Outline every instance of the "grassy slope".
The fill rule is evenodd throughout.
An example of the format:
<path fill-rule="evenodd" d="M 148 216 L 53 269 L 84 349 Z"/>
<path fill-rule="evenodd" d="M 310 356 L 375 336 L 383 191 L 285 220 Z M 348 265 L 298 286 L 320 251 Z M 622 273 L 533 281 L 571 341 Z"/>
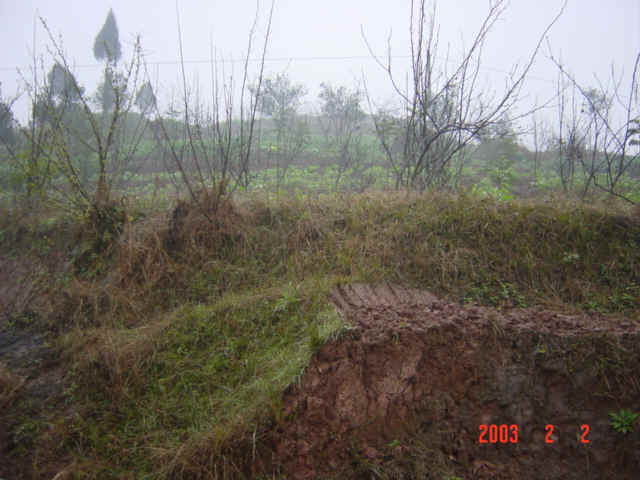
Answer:
<path fill-rule="evenodd" d="M 343 322 L 327 304 L 326 295 L 331 282 L 308 281 L 295 288 L 287 285 L 281 295 L 277 289 L 255 290 L 239 295 L 230 293 L 211 305 L 191 304 L 178 308 L 156 323 L 125 331 L 117 329 L 98 329 L 88 334 L 93 341 L 76 356 L 76 390 L 69 395 L 72 402 L 83 406 L 83 413 L 74 426 L 74 444 L 81 447 L 76 453 L 87 461 L 86 472 L 115 478 L 126 472 L 151 473 L 155 476 L 180 475 L 184 472 L 203 473 L 210 465 L 233 474 L 246 460 L 244 448 L 232 454 L 233 462 L 226 465 L 220 455 L 255 432 L 262 434 L 272 420 L 278 418 L 280 397 L 284 389 L 296 380 L 308 363 L 314 349 L 343 328 Z M 78 331 L 66 337 L 68 345 L 78 341 Z"/>
<path fill-rule="evenodd" d="M 622 312 L 637 318 L 640 307 L 640 224 L 631 218 L 571 204 L 503 203 L 463 196 L 375 194 L 270 200 L 252 197 L 221 209 L 213 225 L 186 204 L 182 220 L 168 223 L 156 217 L 128 227 L 109 260 L 98 260 L 91 269 L 75 277 L 58 315 L 45 320 L 64 322 L 67 330 L 58 343 L 70 371 L 66 379 L 66 405 L 48 419 L 55 432 L 33 429 L 33 450 L 50 448 L 55 437 L 59 455 L 79 477 L 120 478 L 127 472 L 136 472 L 134 478 L 196 477 L 214 472 L 219 478 L 234 478 L 266 461 L 270 454 L 261 439 L 279 417 L 281 392 L 301 375 L 315 348 L 346 328 L 327 302 L 327 294 L 337 283 L 353 281 L 389 281 L 427 289 L 456 301 L 474 301 L 499 306 L 545 305 L 566 310 L 580 309 Z"/>

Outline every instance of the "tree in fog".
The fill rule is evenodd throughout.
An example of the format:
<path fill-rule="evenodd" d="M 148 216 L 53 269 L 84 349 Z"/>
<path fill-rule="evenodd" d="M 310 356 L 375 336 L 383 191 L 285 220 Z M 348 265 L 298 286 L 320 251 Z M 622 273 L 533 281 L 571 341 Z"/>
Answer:
<path fill-rule="evenodd" d="M 335 186 L 337 188 L 345 172 L 351 169 L 357 170 L 361 166 L 365 153 L 362 137 L 362 132 L 365 115 L 361 107 L 362 95 L 360 91 L 356 90 L 351 91 L 343 86 L 335 88 L 328 84 L 321 82 L 321 91 L 319 95 L 321 102 L 321 123 L 328 149 L 337 167 Z"/>
<path fill-rule="evenodd" d="M 84 88 L 79 86 L 73 74 L 57 62 L 53 66 L 48 74 L 48 82 L 51 96 L 57 98 L 63 107 L 79 102 L 80 97 L 84 92 Z"/>
<path fill-rule="evenodd" d="M 17 130 L 16 143 L 8 148 L 10 168 L 12 172 L 12 180 L 11 185 L 14 195 L 14 203 L 17 204 L 19 192 L 24 194 L 22 206 L 29 210 L 35 207 L 38 201 L 42 199 L 52 178 L 52 159 L 47 148 L 51 143 L 51 121 L 53 117 L 50 113 L 51 93 L 47 81 L 40 81 L 42 72 L 38 72 L 38 60 L 34 51 L 32 55 L 31 82 L 23 76 L 26 95 L 30 100 L 29 118 L 26 126 Z"/>
<path fill-rule="evenodd" d="M 135 104 L 139 109 L 143 115 L 148 113 L 152 111 L 157 106 L 157 101 L 150 82 L 148 81 L 141 86 L 136 95 Z"/>
<path fill-rule="evenodd" d="M 217 66 L 223 62 L 211 44 L 211 60 L 212 104 L 206 105 L 198 95 L 194 95 L 188 85 L 184 59 L 179 9 L 176 3 L 181 82 L 181 90 L 178 109 L 171 108 L 169 115 L 172 119 L 163 118 L 156 105 L 153 133 L 161 149 L 172 162 L 176 172 L 175 185 L 178 189 L 180 179 L 193 203 L 210 222 L 216 222 L 213 215 L 229 193 L 238 187 L 247 188 L 251 183 L 250 165 L 255 139 L 255 127 L 259 100 L 262 96 L 264 61 L 270 35 L 275 0 L 272 0 L 262 46 L 257 76 L 251 87 L 249 78 L 250 74 L 249 63 L 253 56 L 255 35 L 259 22 L 260 10 L 258 3 L 253 24 L 248 35 L 248 43 L 240 78 L 235 77 L 233 68 L 229 74 Z"/>
<path fill-rule="evenodd" d="M 289 167 L 293 162 L 304 150 L 308 142 L 309 130 L 307 123 L 298 113 L 303 98 L 306 94 L 304 87 L 298 84 L 293 84 L 286 74 L 279 74 L 272 78 L 265 78 L 261 91 L 254 94 L 258 112 L 271 118 L 274 126 L 275 141 L 270 150 L 270 155 L 275 156 L 277 171 L 277 182 L 278 188 L 284 180 Z M 256 92 L 255 88 L 251 90 Z"/>
<path fill-rule="evenodd" d="M 119 109 L 120 98 L 116 98 L 122 90 L 118 91 L 117 86 L 113 84 L 118 80 L 115 71 L 116 65 L 121 56 L 121 48 L 116 20 L 112 9 L 109 9 L 105 22 L 95 39 L 93 48 L 94 56 L 98 61 L 104 61 L 105 65 L 102 83 L 98 87 L 96 94 L 96 98 L 102 108 L 102 116 L 103 134 L 115 139 L 116 132 L 115 129 L 107 135 L 108 122 L 107 112 L 111 112 L 114 107 Z M 108 192 L 105 191 L 106 183 L 102 169 L 101 170 L 100 177 L 98 186 L 97 197 L 102 200 L 108 197 Z"/>
<path fill-rule="evenodd" d="M 15 130 L 16 124 L 11 106 L 11 102 L 6 100 L 2 97 L 1 84 L 0 82 L 0 147 L 11 148 L 17 141 Z"/>
<path fill-rule="evenodd" d="M 541 171 L 543 160 L 548 158 L 547 146 L 548 146 L 551 133 L 550 132 L 549 123 L 539 119 L 535 111 L 531 116 L 530 120 L 531 124 L 530 131 L 533 149 L 531 153 L 531 159 L 533 162 L 533 173 L 534 179 L 531 185 L 534 189 L 538 189 L 540 185 L 540 180 L 539 175 Z"/>
<path fill-rule="evenodd" d="M 52 129 L 65 137 L 65 143 L 70 155 L 77 159 L 80 180 L 83 185 L 87 185 L 92 168 L 91 161 L 91 150 L 86 144 L 85 139 L 91 136 L 90 125 L 83 110 L 81 98 L 85 93 L 85 89 L 79 83 L 71 71 L 59 62 L 55 62 L 47 76 L 48 93 L 49 97 L 44 105 L 47 119 Z"/>
<path fill-rule="evenodd" d="M 113 11 L 111 8 L 108 13 L 104 24 L 96 37 L 93 50 L 95 58 L 99 61 L 105 61 L 105 67 L 103 83 L 99 87 L 97 96 L 104 112 L 111 111 L 114 105 L 116 94 L 114 82 L 118 80 L 114 76 L 114 67 L 120 59 L 122 54 L 117 24 Z"/>
<path fill-rule="evenodd" d="M 511 191 L 517 178 L 515 168 L 516 162 L 525 160 L 521 147 L 517 143 L 518 136 L 509 117 L 506 115 L 478 136 L 479 143 L 473 150 L 473 158 L 482 162 L 480 171 L 488 177 L 496 188 Z"/>
<path fill-rule="evenodd" d="M 104 77 L 112 99 L 110 105 L 103 104 L 101 113 L 94 112 L 94 103 L 71 71 L 68 60 L 59 40 L 54 36 L 44 20 L 40 19 L 49 37 L 54 66 L 44 78 L 34 75 L 33 82 L 27 83 L 27 91 L 31 93 L 33 105 L 31 143 L 41 151 L 41 156 L 51 163 L 51 171 L 66 181 L 51 183 L 51 199 L 64 208 L 72 208 L 84 212 L 91 211 L 96 222 L 107 219 L 117 210 L 112 201 L 114 188 L 133 157 L 144 133 L 146 121 L 143 116 L 137 116 L 139 120 L 126 129 L 122 126 L 133 118 L 129 114 L 133 105 L 132 92 L 137 91 L 141 70 L 141 47 L 139 40 L 134 44 L 132 58 L 120 66 L 116 64 L 121 55 L 113 13 L 110 12 L 94 46 L 94 55 L 105 60 Z M 36 141 L 36 134 L 42 132 L 47 141 Z M 45 114 L 46 122 L 39 121 L 40 110 Z M 96 181 L 89 181 L 94 172 L 98 175 Z M 100 225 L 94 225 L 100 233 Z"/>
<path fill-rule="evenodd" d="M 621 79 L 615 76 L 615 68 L 611 69 L 610 88 L 599 81 L 598 86 L 589 88 L 579 83 L 560 61 L 552 57 L 558 68 L 562 81 L 572 93 L 570 122 L 566 121 L 562 114 L 563 105 L 561 102 L 557 132 L 561 158 L 573 174 L 578 166 L 583 176 L 581 192 L 583 198 L 592 187 L 633 204 L 637 203 L 635 197 L 639 182 L 636 177 L 640 171 L 639 127 L 640 111 L 640 52 L 636 56 L 628 89 L 624 89 Z"/>
<path fill-rule="evenodd" d="M 501 93 L 483 90 L 479 83 L 483 47 L 490 32 L 507 7 L 507 0 L 497 0 L 489 4 L 489 10 L 467 49 L 463 51 L 458 62 L 440 53 L 435 4 L 429 13 L 426 0 L 412 1 L 409 23 L 410 43 L 410 71 L 406 82 L 394 75 L 391 53 L 384 61 L 377 58 L 367 42 L 372 55 L 387 73 L 401 107 L 397 112 L 379 109 L 374 116 L 376 131 L 383 150 L 396 176 L 396 186 L 412 189 L 439 188 L 451 185 L 460 174 L 466 147 L 509 112 L 516 103 L 525 78 L 547 33 L 559 16 L 545 29 L 528 60 L 521 69 L 514 69 Z"/>
<path fill-rule="evenodd" d="M 306 95 L 306 91 L 303 85 L 294 85 L 286 74 L 278 74 L 273 78 L 265 78 L 263 84 L 262 91 L 258 99 L 258 111 L 272 118 L 278 130 L 283 129 L 297 113 L 301 105 L 302 98 Z"/>
<path fill-rule="evenodd" d="M 6 192 L 12 191 L 14 200 L 21 186 L 15 181 L 17 166 L 15 160 L 18 150 L 17 148 L 19 139 L 18 130 L 18 125 L 14 117 L 12 109 L 13 101 L 2 96 L 1 83 L 0 84 L 0 187 Z"/>
<path fill-rule="evenodd" d="M 99 61 L 104 61 L 103 81 L 98 87 L 96 98 L 102 108 L 102 132 L 98 141 L 99 176 L 96 194 L 97 203 L 105 203 L 109 198 L 109 189 L 116 183 L 121 183 L 123 173 L 132 152 L 124 153 L 121 150 L 123 139 L 122 125 L 130 109 L 133 105 L 132 94 L 135 90 L 138 79 L 138 69 L 140 65 L 140 45 L 136 42 L 134 57 L 131 62 L 122 69 L 117 68 L 122 55 L 118 29 L 114 13 L 110 8 L 103 26 L 96 36 L 93 49 L 95 58 Z M 107 182 L 107 163 L 111 169 L 111 180 Z M 136 129 L 133 135 L 139 137 L 145 129 Z M 141 123 L 146 124 L 145 120 L 141 118 Z"/>
<path fill-rule="evenodd" d="M 111 8 L 108 13 L 104 24 L 97 36 L 94 43 L 94 55 L 96 59 L 117 62 L 121 57 L 121 46 L 119 40 L 119 36 L 118 29 L 114 14 Z"/>
<path fill-rule="evenodd" d="M 556 124 L 550 142 L 550 148 L 553 160 L 552 164 L 559 179 L 564 193 L 573 192 L 577 175 L 579 175 L 580 162 L 584 159 L 587 133 L 585 118 L 581 111 L 579 95 L 576 89 L 560 74 L 556 86 L 556 99 L 557 103 L 556 112 Z"/>

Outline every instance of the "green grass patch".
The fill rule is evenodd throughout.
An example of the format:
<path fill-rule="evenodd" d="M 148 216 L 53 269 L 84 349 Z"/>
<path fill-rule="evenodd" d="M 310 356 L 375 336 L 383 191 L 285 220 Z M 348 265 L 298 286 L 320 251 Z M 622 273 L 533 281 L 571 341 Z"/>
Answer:
<path fill-rule="evenodd" d="M 640 299 L 638 292 L 640 265 L 640 224 L 628 217 L 574 204 L 547 205 L 539 203 L 511 202 L 468 196 L 372 194 L 340 197 L 334 196 L 312 202 L 297 199 L 275 202 L 270 208 L 271 218 L 282 218 L 281 228 L 288 228 L 288 241 L 294 244 L 287 254 L 288 273 L 301 276 L 313 272 L 357 277 L 365 281 L 390 281 L 427 289 L 457 300 L 468 299 L 486 304 L 519 306 L 541 304 L 588 310 L 585 304 L 596 302 L 602 311 L 633 311 L 638 309 Z"/>
<path fill-rule="evenodd" d="M 115 378 L 117 374 L 126 376 L 132 368 L 105 371 L 94 359 L 106 356 L 99 355 L 79 369 L 77 374 L 82 388 L 75 392 L 86 410 L 74 424 L 75 445 L 81 445 L 82 456 L 95 459 L 96 465 L 114 464 L 122 469 L 152 475 L 145 478 L 163 478 L 182 468 L 198 469 L 203 449 L 222 463 L 222 452 L 232 441 L 265 429 L 268 424 L 281 418 L 281 399 L 284 390 L 299 378 L 315 350 L 347 328 L 342 319 L 327 302 L 327 295 L 335 281 L 311 279 L 300 284 L 288 283 L 279 288 L 252 290 L 242 294 L 229 293 L 213 304 L 186 305 L 175 311 L 160 334 L 156 336 L 151 358 L 134 378 Z M 112 344 L 110 350 L 117 354 L 128 349 Z M 115 382 L 120 388 L 112 388 Z"/>

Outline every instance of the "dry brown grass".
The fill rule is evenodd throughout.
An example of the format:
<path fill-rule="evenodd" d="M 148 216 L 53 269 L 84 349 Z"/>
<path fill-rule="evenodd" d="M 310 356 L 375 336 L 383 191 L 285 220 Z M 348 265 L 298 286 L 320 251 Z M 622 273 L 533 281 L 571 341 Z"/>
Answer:
<path fill-rule="evenodd" d="M 86 388 L 101 392 L 113 402 L 122 402 L 133 395 L 137 386 L 144 382 L 145 371 L 153 361 L 163 332 L 169 325 L 165 318 L 134 328 L 117 328 L 101 327 L 93 329 L 76 329 L 64 335 L 59 342 L 59 348 L 65 353 L 66 359 L 80 375 L 76 380 L 82 383 Z"/>
<path fill-rule="evenodd" d="M 25 377 L 15 374 L 4 364 L 0 362 L 0 410 L 9 408 L 16 397 L 19 391 L 26 381 Z"/>
<path fill-rule="evenodd" d="M 365 281 L 391 281 L 428 288 L 441 295 L 498 303 L 509 293 L 493 291 L 507 288 L 527 300 L 579 306 L 589 302 L 603 309 L 629 302 L 627 293 L 615 292 L 615 281 L 625 282 L 634 289 L 639 281 L 629 273 L 639 263 L 623 245 L 631 231 L 639 225 L 629 208 L 615 205 L 586 206 L 571 198 L 556 195 L 543 201 L 523 200 L 507 204 L 489 199 L 434 193 L 381 192 L 310 197 L 284 196 L 276 199 L 265 196 L 242 200 L 238 206 L 215 192 L 200 192 L 196 202 L 179 200 L 171 212 L 156 212 L 141 221 L 124 223 L 122 233 L 108 250 L 96 256 L 87 272 L 69 277 L 64 285 L 52 283 L 38 290 L 51 300 L 37 312 L 50 320 L 47 325 L 65 328 L 76 325 L 93 326 L 139 325 L 146 318 L 187 301 L 208 301 L 230 289 L 254 287 L 262 278 L 297 277 L 320 273 L 352 276 Z M 602 269 L 608 270 L 609 284 L 598 294 Z M 55 243 L 53 249 L 64 250 Z"/>

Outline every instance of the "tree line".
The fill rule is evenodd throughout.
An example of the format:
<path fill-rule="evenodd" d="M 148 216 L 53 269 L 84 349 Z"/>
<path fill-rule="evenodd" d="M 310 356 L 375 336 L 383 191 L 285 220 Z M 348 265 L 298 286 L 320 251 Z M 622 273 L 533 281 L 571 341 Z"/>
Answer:
<path fill-rule="evenodd" d="M 15 99 L 0 97 L 0 182 L 30 209 L 45 198 L 64 208 L 110 212 L 128 173 L 142 169 L 146 161 L 161 159 L 163 169 L 171 174 L 172 181 L 198 203 L 202 191 L 214 192 L 217 203 L 236 188 L 250 188 L 261 157 L 276 169 L 277 185 L 284 183 L 289 168 L 309 148 L 311 137 L 321 131 L 322 149 L 336 168 L 335 188 L 347 173 L 361 175 L 371 163 L 370 138 L 375 138 L 378 155 L 392 173 L 396 188 L 419 190 L 457 188 L 463 168 L 479 146 L 497 142 L 504 146 L 517 144 L 514 122 L 529 119 L 533 148 L 532 158 L 536 179 L 541 162 L 550 156 L 564 191 L 585 194 L 595 189 L 634 203 L 636 198 L 629 194 L 629 178 L 638 181 L 640 132 L 639 70 L 640 54 L 636 57 L 630 83 L 626 89 L 615 77 L 611 88 L 582 86 L 559 60 L 552 58 L 558 69 L 556 122 L 541 122 L 535 110 L 515 114 L 525 80 L 547 34 L 564 10 L 544 29 L 524 65 L 514 70 L 501 92 L 489 92 L 480 87 L 479 77 L 483 47 L 492 29 L 506 9 L 506 0 L 492 2 L 480 28 L 453 68 L 439 57 L 436 13 L 425 0 L 411 1 L 410 28 L 410 67 L 408 80 L 402 83 L 395 75 L 390 54 L 384 59 L 371 54 L 388 75 L 398 109 L 377 106 L 363 81 L 362 89 L 320 84 L 320 113 L 313 118 L 299 112 L 306 90 L 283 73 L 268 77 L 263 70 L 270 35 L 274 1 L 268 10 L 266 31 L 259 46 L 261 61 L 256 75 L 250 79 L 248 63 L 255 49 L 259 10 L 251 27 L 241 77 L 217 70 L 218 60 L 212 52 L 212 101 L 206 104 L 187 85 L 178 17 L 182 83 L 177 100 L 162 112 L 147 71 L 139 38 L 129 59 L 123 60 L 116 18 L 111 9 L 93 44 L 94 57 L 103 64 L 101 83 L 90 95 L 74 75 L 61 46 L 42 19 L 52 45 L 53 65 L 46 74 L 39 74 L 38 58 L 33 57 L 32 77 L 24 80 L 31 107 L 27 125 L 19 125 L 11 112 Z"/>

